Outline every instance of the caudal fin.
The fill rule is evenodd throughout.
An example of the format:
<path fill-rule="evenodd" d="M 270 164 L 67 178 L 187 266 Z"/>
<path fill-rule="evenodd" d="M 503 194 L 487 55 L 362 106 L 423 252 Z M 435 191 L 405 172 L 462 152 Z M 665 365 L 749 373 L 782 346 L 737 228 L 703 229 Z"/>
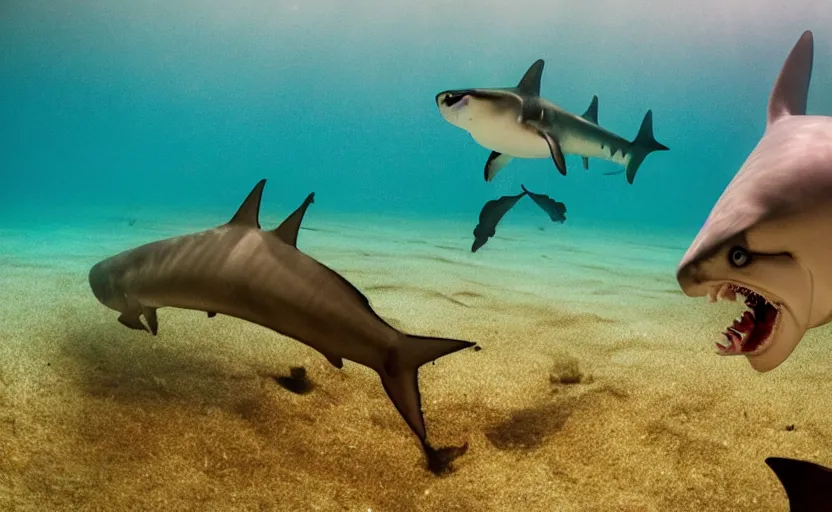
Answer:
<path fill-rule="evenodd" d="M 421 399 L 418 380 L 418 370 L 422 365 L 457 351 L 476 345 L 469 341 L 402 334 L 401 342 L 390 352 L 383 368 L 379 372 L 384 388 L 394 405 L 410 428 L 419 439 L 428 459 L 428 467 L 436 474 L 443 472 L 451 461 L 465 452 L 468 446 L 446 448 L 438 450 L 431 447 L 427 440 L 427 434 L 421 407 Z"/>
<path fill-rule="evenodd" d="M 832 469 L 811 462 L 794 459 L 775 457 L 770 457 L 765 459 L 766 464 L 774 471 L 781 483 L 787 495 L 791 512 L 801 512 L 828 511 L 832 505 Z"/>
<path fill-rule="evenodd" d="M 644 118 L 636 138 L 631 142 L 630 159 L 625 167 L 627 182 L 632 184 L 639 167 L 647 156 L 654 151 L 658 151 L 669 150 L 669 148 L 659 142 L 654 138 L 652 116 L 652 110 L 648 110 Z"/>

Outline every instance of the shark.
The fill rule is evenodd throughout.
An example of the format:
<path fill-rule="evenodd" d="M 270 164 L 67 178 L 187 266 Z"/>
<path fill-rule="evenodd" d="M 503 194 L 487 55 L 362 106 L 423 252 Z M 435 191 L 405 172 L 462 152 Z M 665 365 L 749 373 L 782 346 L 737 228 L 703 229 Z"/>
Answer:
<path fill-rule="evenodd" d="M 468 445 L 436 449 L 429 443 L 421 406 L 418 371 L 421 366 L 438 358 L 477 345 L 472 341 L 406 334 L 391 326 L 374 311 L 365 295 L 338 273 L 297 249 L 298 232 L 307 209 L 314 200 L 314 192 L 274 230 L 264 230 L 258 221 L 264 184 L 264 179 L 258 182 L 228 222 L 207 230 L 148 243 L 122 252 L 96 263 L 89 271 L 89 286 L 100 303 L 119 313 L 118 321 L 126 327 L 156 335 L 159 327 L 157 309 L 167 307 L 204 311 L 210 317 L 220 314 L 251 322 L 301 342 L 321 353 L 335 368 L 342 369 L 345 359 L 370 368 L 377 373 L 390 400 L 420 443 L 427 460 L 428 469 L 437 475 L 449 470 L 452 461 L 466 452 Z"/>
<path fill-rule="evenodd" d="M 832 507 L 832 469 L 812 462 L 802 460 L 779 457 L 767 457 L 765 462 L 775 474 L 783 487 L 788 499 L 790 512 L 828 512 Z"/>
<path fill-rule="evenodd" d="M 441 115 L 449 123 L 468 132 L 479 145 L 491 151 L 484 168 L 484 180 L 489 183 L 513 158 L 551 158 L 558 171 L 565 176 L 567 172 L 565 154 L 581 155 L 584 169 L 589 169 L 589 158 L 599 158 L 624 166 L 627 181 L 632 184 L 639 168 L 647 156 L 654 151 L 665 151 L 670 149 L 654 139 L 652 109 L 646 112 L 636 137 L 630 141 L 598 125 L 598 96 L 593 97 L 587 110 L 580 116 L 574 115 L 540 96 L 541 80 L 545 62 L 540 58 L 530 66 L 517 85 L 513 87 L 456 89 L 439 92 L 434 99 Z"/>
<path fill-rule="evenodd" d="M 679 263 L 676 274 L 678 284 L 688 297 L 708 297 L 710 301 L 743 299 L 746 309 L 720 336 L 715 348 L 719 355 L 744 355 L 754 369 L 763 372 L 774 369 L 789 357 L 809 329 L 829 323 L 832 318 L 832 198 L 832 117 L 805 114 L 813 63 L 814 43 L 812 31 L 805 31 L 791 49 L 774 82 L 768 101 L 765 128 L 757 144 L 723 191 Z"/>

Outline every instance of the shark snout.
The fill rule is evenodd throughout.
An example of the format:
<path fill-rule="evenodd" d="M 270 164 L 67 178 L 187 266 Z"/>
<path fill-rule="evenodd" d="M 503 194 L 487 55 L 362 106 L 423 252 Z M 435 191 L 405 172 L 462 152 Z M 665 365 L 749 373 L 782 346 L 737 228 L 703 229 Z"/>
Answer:
<path fill-rule="evenodd" d="M 111 277 L 106 267 L 105 262 L 99 262 L 91 268 L 88 277 L 90 287 L 93 294 L 100 303 L 108 307 L 120 312 L 123 300 L 119 300 L 119 296 L 115 292 L 113 288 Z"/>
<path fill-rule="evenodd" d="M 677 272 L 677 281 L 684 294 L 690 297 L 698 297 L 707 295 L 708 289 L 707 280 L 698 264 L 694 263 L 689 263 L 679 268 Z"/>

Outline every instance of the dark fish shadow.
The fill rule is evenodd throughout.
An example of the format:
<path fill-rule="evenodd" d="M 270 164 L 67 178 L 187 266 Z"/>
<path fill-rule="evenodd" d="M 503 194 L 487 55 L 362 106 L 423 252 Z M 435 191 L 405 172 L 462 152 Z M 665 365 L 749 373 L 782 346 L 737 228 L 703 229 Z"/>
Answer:
<path fill-rule="evenodd" d="M 573 412 L 574 406 L 571 402 L 563 402 L 559 403 L 548 403 L 512 412 L 509 418 L 493 425 L 486 430 L 485 435 L 489 442 L 496 448 L 503 451 L 528 451 L 537 449 L 543 446 L 552 435 L 561 430 Z"/>
<path fill-rule="evenodd" d="M 275 381 L 283 388 L 295 394 L 307 394 L 311 392 L 315 386 L 309 378 L 304 367 L 291 367 L 289 376 L 275 376 Z"/>
<path fill-rule="evenodd" d="M 262 370 L 236 371 L 220 363 L 218 358 L 206 356 L 186 346 L 170 345 L 143 333 L 138 336 L 145 338 L 139 342 L 129 339 L 136 335 L 131 332 L 120 335 L 115 331 L 122 326 L 108 326 L 99 328 L 93 327 L 87 331 L 71 330 L 67 334 L 61 351 L 74 363 L 78 377 L 76 382 L 84 396 L 118 402 L 130 406 L 134 405 L 167 407 L 173 405 L 183 408 L 217 408 L 235 415 L 248 416 L 243 409 L 257 400 L 274 405 L 274 398 L 267 397 L 260 383 L 268 377 L 277 378 L 277 374 L 266 376 Z"/>
<path fill-rule="evenodd" d="M 528 190 L 521 184 L 522 189 L 549 217 L 553 222 L 560 223 L 565 222 L 567 210 L 566 205 L 553 199 L 547 195 L 532 192 Z"/>
<path fill-rule="evenodd" d="M 251 364 L 250 356 L 236 363 L 233 352 L 195 349 L 193 344 L 178 344 L 171 334 L 155 337 L 126 330 L 121 325 L 94 324 L 87 328 L 76 324 L 67 326 L 61 344 L 62 366 L 66 381 L 80 393 L 80 402 L 72 406 L 72 463 L 114 474 L 165 458 L 196 467 L 207 477 L 242 490 L 254 486 L 254 480 L 283 479 L 286 474 L 359 490 L 362 499 L 375 508 L 394 509 L 401 499 L 418 500 L 426 484 L 436 478 L 428 472 L 418 443 L 391 404 L 374 375 L 353 365 L 343 370 L 330 369 L 324 357 L 306 367 L 317 383 L 312 391 L 300 396 L 277 385 L 275 373 L 289 371 L 289 364 L 277 362 L 273 368 Z M 111 482 L 93 478 L 85 488 L 85 493 L 100 493 Z M 360 431 L 344 416 L 369 408 Z M 27 486 L 37 490 L 50 469 L 32 473 Z M 446 407 L 433 407 L 426 413 L 444 423 Z M 391 492 L 370 491 L 380 484 Z M 230 474 L 239 480 L 227 483 Z M 295 384 L 300 376 L 296 370 L 293 380 Z"/>
<path fill-rule="evenodd" d="M 474 241 L 471 247 L 471 252 L 475 252 L 487 243 L 488 239 L 492 237 L 496 234 L 496 228 L 502 219 L 527 192 L 525 191 L 519 194 L 503 196 L 499 198 L 487 201 L 482 207 L 478 218 L 478 222 L 473 231 Z"/>

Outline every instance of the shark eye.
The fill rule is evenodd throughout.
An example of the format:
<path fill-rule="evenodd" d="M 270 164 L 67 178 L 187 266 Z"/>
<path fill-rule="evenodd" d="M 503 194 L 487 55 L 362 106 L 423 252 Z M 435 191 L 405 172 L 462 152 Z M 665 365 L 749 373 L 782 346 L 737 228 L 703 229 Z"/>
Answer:
<path fill-rule="evenodd" d="M 739 268 L 747 266 L 751 261 L 751 257 L 749 253 L 744 248 L 740 247 L 733 247 L 729 252 L 729 263 L 734 267 Z"/>

